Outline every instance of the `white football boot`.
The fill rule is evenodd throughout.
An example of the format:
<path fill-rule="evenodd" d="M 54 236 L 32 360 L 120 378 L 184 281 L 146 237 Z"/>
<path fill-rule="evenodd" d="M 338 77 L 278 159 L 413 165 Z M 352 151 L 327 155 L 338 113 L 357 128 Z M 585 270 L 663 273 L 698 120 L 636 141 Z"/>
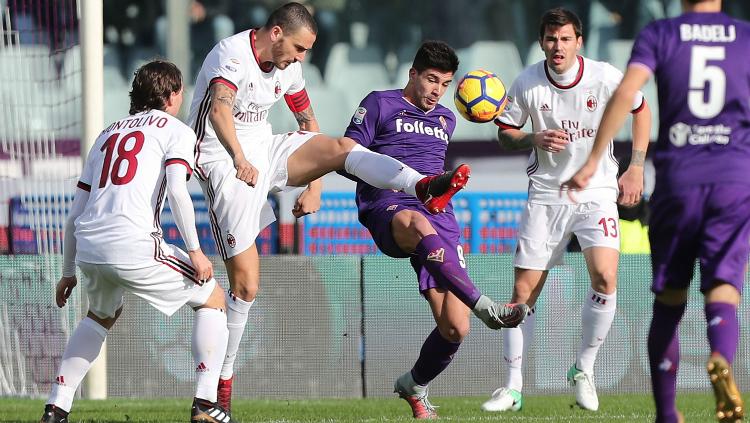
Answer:
<path fill-rule="evenodd" d="M 481 405 L 484 411 L 496 412 L 499 411 L 520 411 L 523 406 L 523 397 L 521 392 L 510 388 L 499 388 L 493 392 L 491 398 Z"/>
<path fill-rule="evenodd" d="M 576 368 L 575 363 L 569 370 L 567 374 L 567 379 L 571 386 L 575 387 L 576 402 L 581 408 L 593 411 L 597 411 L 599 406 L 599 402 L 595 387 L 593 374 L 586 373 Z"/>

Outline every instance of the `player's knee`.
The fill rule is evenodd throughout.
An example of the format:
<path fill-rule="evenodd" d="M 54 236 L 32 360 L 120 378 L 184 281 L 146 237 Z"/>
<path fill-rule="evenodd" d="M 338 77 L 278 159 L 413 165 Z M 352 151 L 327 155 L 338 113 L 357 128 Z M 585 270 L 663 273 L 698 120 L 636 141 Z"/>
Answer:
<path fill-rule="evenodd" d="M 334 138 L 332 145 L 332 152 L 334 156 L 346 156 L 352 149 L 357 143 L 350 138 L 346 137 L 342 137 L 338 138 Z"/>
<path fill-rule="evenodd" d="M 464 321 L 460 322 L 448 322 L 445 324 L 439 326 L 439 330 L 442 337 L 448 341 L 454 343 L 461 343 L 468 334 L 470 330 L 470 324 L 468 318 Z"/>
<path fill-rule="evenodd" d="M 235 281 L 234 285 L 232 289 L 232 293 L 236 296 L 245 301 L 250 301 L 254 300 L 257 294 L 258 288 L 258 282 L 251 277 L 244 278 L 239 276 Z"/>
<path fill-rule="evenodd" d="M 663 291 L 656 295 L 655 300 L 656 301 L 665 305 L 670 306 L 676 306 L 681 305 L 686 303 L 688 298 L 688 291 L 685 289 L 664 289 Z"/>
<path fill-rule="evenodd" d="M 616 270 L 610 269 L 606 269 L 604 270 L 600 270 L 596 272 L 592 275 L 592 281 L 591 286 L 594 291 L 599 292 L 605 294 L 612 294 L 616 289 L 617 278 L 617 274 Z"/>
<path fill-rule="evenodd" d="M 108 330 L 111 329 L 119 317 L 121 313 L 123 308 L 121 306 L 115 313 L 114 317 L 108 317 L 102 318 L 97 316 L 97 315 L 90 311 L 87 313 L 87 317 L 91 319 L 104 328 Z"/>
<path fill-rule="evenodd" d="M 226 310 L 226 302 L 224 293 L 220 286 L 216 284 L 212 292 L 207 300 L 200 308 L 212 308 L 217 309 Z"/>

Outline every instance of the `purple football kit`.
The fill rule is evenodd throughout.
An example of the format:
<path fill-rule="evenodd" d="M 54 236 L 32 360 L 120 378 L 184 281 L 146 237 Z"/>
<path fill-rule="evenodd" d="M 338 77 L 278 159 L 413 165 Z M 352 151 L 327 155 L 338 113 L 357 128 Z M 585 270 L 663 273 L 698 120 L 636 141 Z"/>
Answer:
<path fill-rule="evenodd" d="M 717 280 L 732 284 L 741 294 L 750 246 L 750 103 L 750 25 L 721 13 L 686 13 L 676 18 L 656 21 L 645 27 L 634 44 L 630 64 L 648 67 L 655 76 L 658 90 L 660 122 L 659 135 L 654 154 L 656 185 L 651 201 L 650 238 L 652 253 L 653 279 L 652 290 L 657 294 L 669 290 L 686 290 L 692 278 L 696 258 L 700 261 L 702 293 L 709 291 Z M 648 337 L 648 352 L 657 423 L 673 423 L 684 421 L 676 410 L 675 402 L 680 353 L 678 326 L 686 309 L 686 303 L 669 304 L 656 299 Z M 709 301 L 704 307 L 711 358 L 707 365 L 717 403 L 716 417 L 723 421 L 734 421 L 734 412 L 740 421 L 743 413 L 741 397 L 728 369 L 735 357 L 739 336 L 739 325 L 736 306 L 730 303 Z"/>
<path fill-rule="evenodd" d="M 420 292 L 443 285 L 430 273 L 421 257 L 426 257 L 433 253 L 432 260 L 428 257 L 428 261 L 447 263 L 456 263 L 464 258 L 458 257 L 460 248 L 459 229 L 450 203 L 444 213 L 431 215 L 419 200 L 402 192 L 378 189 L 358 181 L 356 195 L 360 222 L 367 227 L 380 250 L 388 256 L 399 258 L 409 257 L 419 280 Z M 449 140 L 455 128 L 455 117 L 451 111 L 439 104 L 432 110 L 426 112 L 404 99 L 402 89 L 372 92 L 363 100 L 354 115 L 345 135 L 373 151 L 393 157 L 423 174 L 438 174 L 443 172 L 445 156 Z M 396 243 L 391 232 L 391 222 L 395 214 L 404 209 L 421 211 L 435 229 L 441 241 L 424 238 L 413 255 L 403 252 Z M 461 299 L 475 302 L 480 293 L 471 286 Z M 440 248 L 445 244 L 450 248 Z"/>
<path fill-rule="evenodd" d="M 633 47 L 630 63 L 645 66 L 654 74 L 657 82 L 660 120 L 659 136 L 654 152 L 656 184 L 651 203 L 650 235 L 654 276 L 652 291 L 659 293 L 666 288 L 685 289 L 692 276 L 694 259 L 699 258 L 701 265 L 701 290 L 706 291 L 716 279 L 730 283 L 742 292 L 745 264 L 750 253 L 750 101 L 750 25 L 721 13 L 687 13 L 675 18 L 655 21 L 642 30 Z"/>

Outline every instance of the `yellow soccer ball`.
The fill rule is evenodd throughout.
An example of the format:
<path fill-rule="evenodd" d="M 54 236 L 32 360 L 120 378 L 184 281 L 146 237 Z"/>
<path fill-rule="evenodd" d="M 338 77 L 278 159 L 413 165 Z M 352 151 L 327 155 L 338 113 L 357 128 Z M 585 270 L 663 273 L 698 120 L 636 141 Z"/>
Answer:
<path fill-rule="evenodd" d="M 471 71 L 464 75 L 458 83 L 455 90 L 454 99 L 455 105 L 460 114 L 466 119 L 472 122 L 482 123 L 491 121 L 501 113 L 507 104 L 507 95 L 505 87 L 502 81 L 494 73 L 481 69 Z"/>

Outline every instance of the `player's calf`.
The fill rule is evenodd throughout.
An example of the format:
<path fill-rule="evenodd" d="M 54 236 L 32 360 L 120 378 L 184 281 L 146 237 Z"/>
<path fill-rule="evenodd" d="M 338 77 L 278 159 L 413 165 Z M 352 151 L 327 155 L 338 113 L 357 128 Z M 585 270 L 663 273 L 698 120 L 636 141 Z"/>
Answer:
<path fill-rule="evenodd" d="M 433 215 L 444 211 L 454 194 L 464 188 L 469 179 L 471 170 L 467 164 L 462 164 L 452 171 L 446 172 L 439 175 L 428 176 L 419 181 L 416 186 L 416 191 L 418 199 L 423 202 L 428 211 Z"/>

